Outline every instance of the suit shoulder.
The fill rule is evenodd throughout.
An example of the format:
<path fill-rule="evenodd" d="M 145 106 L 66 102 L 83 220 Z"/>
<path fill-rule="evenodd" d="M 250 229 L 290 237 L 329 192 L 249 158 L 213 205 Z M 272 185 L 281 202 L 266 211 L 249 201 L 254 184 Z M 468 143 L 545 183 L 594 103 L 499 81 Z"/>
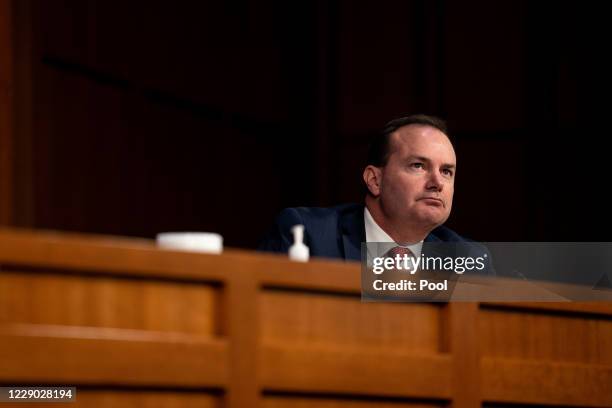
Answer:
<path fill-rule="evenodd" d="M 437 239 L 444 242 L 470 242 L 473 241 L 460 235 L 453 230 L 447 227 L 443 226 L 439 226 L 430 233 Z"/>
<path fill-rule="evenodd" d="M 328 208 L 314 207 L 292 207 L 283 209 L 277 216 L 274 224 L 260 243 L 259 249 L 264 251 L 285 252 L 292 243 L 291 228 L 297 224 L 305 225 L 304 241 L 310 248 L 312 256 L 319 256 L 335 258 L 342 258 L 341 236 L 340 227 L 348 219 L 353 219 L 359 215 L 363 220 L 363 207 L 356 204 L 346 204 Z"/>
<path fill-rule="evenodd" d="M 479 248 L 485 249 L 485 246 L 478 242 L 460 235 L 453 230 L 449 228 L 444 226 L 440 226 L 433 230 L 432 234 L 435 238 L 437 240 L 444 242 L 454 242 L 465 243 L 468 247 Z"/>

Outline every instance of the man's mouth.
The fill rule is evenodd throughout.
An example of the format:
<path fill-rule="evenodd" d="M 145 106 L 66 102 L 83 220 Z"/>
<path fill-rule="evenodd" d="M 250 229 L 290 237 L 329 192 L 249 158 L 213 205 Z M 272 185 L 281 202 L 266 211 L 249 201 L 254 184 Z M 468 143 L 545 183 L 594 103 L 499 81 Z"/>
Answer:
<path fill-rule="evenodd" d="M 418 200 L 424 201 L 429 204 L 440 206 L 444 206 L 444 202 L 440 199 L 435 197 L 423 197 Z"/>

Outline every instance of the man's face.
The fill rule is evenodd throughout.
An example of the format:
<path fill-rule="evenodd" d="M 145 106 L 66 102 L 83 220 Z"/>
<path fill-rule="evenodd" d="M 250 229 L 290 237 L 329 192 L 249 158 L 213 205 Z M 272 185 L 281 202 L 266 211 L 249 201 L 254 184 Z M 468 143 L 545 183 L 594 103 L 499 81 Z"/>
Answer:
<path fill-rule="evenodd" d="M 409 125 L 399 129 L 390 136 L 390 154 L 386 165 L 381 168 L 379 196 L 382 211 L 391 222 L 399 222 L 407 220 L 413 223 L 435 227 L 444 223 L 449 217 L 452 205 L 456 164 L 456 158 L 453 146 L 447 136 L 436 128 L 419 125 Z"/>

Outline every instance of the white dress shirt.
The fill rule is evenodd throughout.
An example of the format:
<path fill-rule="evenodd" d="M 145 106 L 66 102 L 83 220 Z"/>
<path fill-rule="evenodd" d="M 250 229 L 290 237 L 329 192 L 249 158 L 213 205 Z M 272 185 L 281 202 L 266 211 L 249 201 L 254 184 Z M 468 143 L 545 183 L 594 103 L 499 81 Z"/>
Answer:
<path fill-rule="evenodd" d="M 375 222 L 367 207 L 364 207 L 364 221 L 366 237 L 366 242 L 390 243 L 395 241 Z M 416 243 L 408 245 L 400 244 L 396 243 L 396 245 L 410 249 L 415 256 L 419 256 L 421 253 L 423 242 L 422 240 Z"/>

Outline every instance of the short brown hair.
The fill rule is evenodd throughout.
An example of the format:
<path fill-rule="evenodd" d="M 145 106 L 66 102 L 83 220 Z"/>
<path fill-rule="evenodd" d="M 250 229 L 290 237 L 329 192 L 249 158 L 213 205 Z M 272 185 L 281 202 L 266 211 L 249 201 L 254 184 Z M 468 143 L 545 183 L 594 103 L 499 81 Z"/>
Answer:
<path fill-rule="evenodd" d="M 380 134 L 376 135 L 372 140 L 369 148 L 367 164 L 381 167 L 387 163 L 390 153 L 390 136 L 397 130 L 402 127 L 410 125 L 420 125 L 429 126 L 438 129 L 450 139 L 447 127 L 446 122 L 438 117 L 421 114 L 416 114 L 408 116 L 394 119 L 387 123 Z"/>

